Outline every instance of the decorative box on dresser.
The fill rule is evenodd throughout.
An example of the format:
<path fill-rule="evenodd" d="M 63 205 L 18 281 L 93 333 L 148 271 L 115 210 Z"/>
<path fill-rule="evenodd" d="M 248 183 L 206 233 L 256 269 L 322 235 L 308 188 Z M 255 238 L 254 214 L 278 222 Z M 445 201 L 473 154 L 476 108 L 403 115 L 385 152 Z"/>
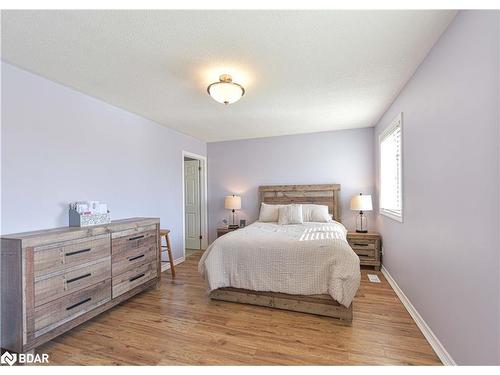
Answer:
<path fill-rule="evenodd" d="M 20 353 L 29 351 L 153 285 L 159 283 L 161 272 L 161 260 L 159 248 L 159 218 L 133 218 L 114 221 L 109 224 L 80 228 L 69 227 L 1 236 L 1 335 L 2 349 Z"/>
<path fill-rule="evenodd" d="M 347 240 L 349 244 L 356 254 L 359 256 L 361 265 L 369 266 L 373 266 L 375 270 L 380 270 L 381 262 L 381 237 L 379 233 L 373 232 L 363 233 L 353 232 L 349 231 L 347 235 Z"/>

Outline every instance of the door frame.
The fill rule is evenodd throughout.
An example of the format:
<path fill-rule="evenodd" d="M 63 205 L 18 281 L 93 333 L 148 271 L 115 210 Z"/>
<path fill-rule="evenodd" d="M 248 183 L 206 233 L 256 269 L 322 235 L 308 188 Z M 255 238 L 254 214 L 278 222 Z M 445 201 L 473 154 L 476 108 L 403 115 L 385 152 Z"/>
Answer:
<path fill-rule="evenodd" d="M 185 235 L 186 231 L 185 208 L 185 185 L 184 160 L 186 156 L 200 161 L 201 170 L 200 177 L 200 193 L 201 221 L 200 232 L 202 236 L 200 247 L 204 251 L 208 246 L 208 217 L 207 200 L 208 202 L 207 193 L 207 158 L 204 156 L 183 150 L 182 151 L 182 215 L 183 229 L 182 233 L 183 253 L 183 257 L 186 258 L 186 240 Z"/>

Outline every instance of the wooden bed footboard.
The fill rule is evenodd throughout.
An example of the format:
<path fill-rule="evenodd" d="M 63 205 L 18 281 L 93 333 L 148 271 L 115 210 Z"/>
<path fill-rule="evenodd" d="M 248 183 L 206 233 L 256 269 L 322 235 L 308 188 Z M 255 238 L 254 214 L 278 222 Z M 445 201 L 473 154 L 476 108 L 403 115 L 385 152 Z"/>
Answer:
<path fill-rule="evenodd" d="M 348 322 L 352 321 L 353 314 L 352 311 L 352 304 L 347 308 L 336 301 L 330 296 L 326 294 L 318 295 L 295 295 L 272 292 L 263 292 L 227 287 L 229 288 L 221 288 L 211 291 L 209 295 L 210 299 L 233 302 L 261 306 L 306 313 L 337 318 Z"/>

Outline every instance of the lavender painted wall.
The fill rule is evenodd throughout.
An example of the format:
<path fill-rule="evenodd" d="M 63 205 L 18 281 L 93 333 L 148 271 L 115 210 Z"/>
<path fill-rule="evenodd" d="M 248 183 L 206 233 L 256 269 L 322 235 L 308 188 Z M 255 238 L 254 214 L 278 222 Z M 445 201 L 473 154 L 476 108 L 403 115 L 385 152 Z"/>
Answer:
<path fill-rule="evenodd" d="M 404 208 L 404 223 L 399 223 L 378 214 L 377 225 L 383 237 L 384 249 L 384 265 L 447 350 L 458 364 L 500 364 L 499 326 L 499 229 L 499 142 L 499 17 L 497 11 L 462 11 L 457 16 L 375 128 L 374 134 L 376 171 L 378 176 L 378 136 L 399 112 L 403 112 Z"/>
<path fill-rule="evenodd" d="M 242 195 L 242 209 L 239 214 L 239 218 L 247 219 L 250 223 L 258 218 L 258 185 L 341 183 L 341 214 L 343 223 L 352 230 L 355 226 L 355 213 L 349 210 L 349 201 L 351 196 L 360 193 L 371 194 L 373 187 L 373 128 L 367 128 L 309 134 L 209 143 L 207 147 L 208 160 L 209 238 L 213 241 L 216 235 L 216 229 L 222 219 L 229 217 L 228 213 L 223 207 L 224 195 L 235 194 Z M 369 223 L 374 224 L 369 214 Z"/>
<path fill-rule="evenodd" d="M 182 150 L 206 155 L 206 144 L 108 104 L 2 62 L 2 158 L 1 233 L 8 233 L 63 226 L 68 224 L 67 203 L 76 200 L 100 200 L 108 203 L 113 219 L 140 216 L 160 217 L 162 226 L 172 230 L 172 244 L 175 259 L 182 256 Z"/>

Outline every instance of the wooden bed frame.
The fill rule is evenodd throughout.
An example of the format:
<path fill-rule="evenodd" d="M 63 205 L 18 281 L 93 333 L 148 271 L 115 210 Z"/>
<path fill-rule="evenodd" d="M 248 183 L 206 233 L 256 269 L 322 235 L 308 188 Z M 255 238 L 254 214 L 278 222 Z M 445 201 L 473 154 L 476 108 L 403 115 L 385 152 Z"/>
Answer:
<path fill-rule="evenodd" d="M 211 299 L 255 305 L 332 317 L 347 321 L 352 321 L 352 304 L 347 308 L 336 301 L 328 294 L 316 295 L 295 295 L 271 292 L 264 292 L 234 288 L 220 288 L 210 292 L 209 296 Z M 259 208 L 261 202 L 272 204 L 318 204 L 327 205 L 334 219 L 340 222 L 340 209 L 339 200 L 340 184 L 316 184 L 314 185 L 293 185 L 259 186 Z"/>

